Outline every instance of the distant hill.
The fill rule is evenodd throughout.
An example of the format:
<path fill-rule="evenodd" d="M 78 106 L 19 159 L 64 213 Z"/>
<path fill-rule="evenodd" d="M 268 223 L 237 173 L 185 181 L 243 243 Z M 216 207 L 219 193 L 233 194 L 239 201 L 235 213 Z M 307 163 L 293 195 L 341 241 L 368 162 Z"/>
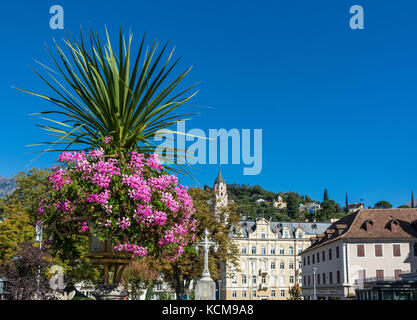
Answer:
<path fill-rule="evenodd" d="M 288 192 L 279 192 L 277 193 L 263 189 L 261 186 L 257 185 L 253 186 L 249 185 L 235 184 L 228 184 L 227 189 L 229 201 L 234 202 L 237 206 L 237 211 L 240 215 L 242 217 L 253 220 L 258 217 L 263 216 L 274 221 L 291 221 L 287 214 L 287 209 L 280 209 L 273 206 L 273 201 L 276 201 L 280 196 L 285 203 L 288 196 Z M 305 204 L 313 201 L 308 195 L 300 195 L 294 192 L 294 196 L 296 197 L 298 203 Z M 205 189 L 211 193 L 213 189 L 206 185 Z M 303 220 L 306 217 L 302 217 Z"/>
<path fill-rule="evenodd" d="M 16 187 L 16 182 L 14 178 L 4 177 L 0 177 L 0 198 L 3 198 L 13 192 Z"/>

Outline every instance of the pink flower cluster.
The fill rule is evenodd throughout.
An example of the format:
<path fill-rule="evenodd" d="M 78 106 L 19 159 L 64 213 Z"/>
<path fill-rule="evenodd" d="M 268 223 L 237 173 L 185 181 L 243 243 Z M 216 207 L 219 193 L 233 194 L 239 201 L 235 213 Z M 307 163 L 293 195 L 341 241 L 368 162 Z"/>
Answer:
<path fill-rule="evenodd" d="M 195 236 L 195 221 L 191 217 L 195 211 L 192 200 L 186 188 L 178 184 L 178 177 L 160 172 L 163 168 L 157 154 L 147 156 L 137 152 L 132 152 L 121 159 L 117 153 L 112 152 L 112 137 L 105 137 L 102 141 L 104 147 L 86 152 L 64 152 L 58 157 L 63 166 L 54 168 L 49 180 L 55 192 L 49 199 L 41 202 L 38 211 L 39 215 L 53 214 L 52 217 L 57 218 L 53 211 L 63 214 L 85 215 L 85 212 L 91 212 L 89 219 L 95 227 L 91 232 L 109 239 L 118 244 L 114 246 L 114 250 L 131 252 L 136 256 L 144 256 L 154 252 L 161 252 L 171 259 L 175 259 L 180 256 L 188 244 Z M 85 232 L 89 229 L 86 223 L 81 223 L 81 230 Z M 151 240 L 153 246 L 148 246 Z"/>
<path fill-rule="evenodd" d="M 81 225 L 81 230 L 84 232 L 88 230 L 87 222 L 83 222 Z"/>
<path fill-rule="evenodd" d="M 167 219 L 167 213 L 163 212 L 164 211 L 153 210 L 153 209 L 151 205 L 144 206 L 146 205 L 138 205 L 138 209 L 135 210 L 135 213 L 133 217 L 135 218 L 138 223 L 141 223 L 146 225 L 147 226 L 163 226 Z"/>
<path fill-rule="evenodd" d="M 60 190 L 64 184 L 70 184 L 71 182 L 71 180 L 67 174 L 66 175 L 67 171 L 64 169 L 58 168 L 60 169 L 55 170 L 53 174 L 49 177 L 49 181 L 52 182 L 52 186 L 54 190 Z"/>
<path fill-rule="evenodd" d="M 103 137 L 103 142 L 104 144 L 108 144 L 112 141 L 112 137 L 108 136 L 104 138 Z"/>
<path fill-rule="evenodd" d="M 153 153 L 155 154 L 151 154 L 147 160 L 146 165 L 155 170 L 162 170 L 162 165 L 159 159 L 159 157 L 157 153 Z"/>
<path fill-rule="evenodd" d="M 58 211 L 65 212 L 69 211 L 70 201 L 67 199 L 63 200 L 65 201 L 59 202 L 59 201 L 54 204 L 55 206 L 58 210 Z"/>
<path fill-rule="evenodd" d="M 135 256 L 145 256 L 148 254 L 148 250 L 147 247 L 140 246 L 133 244 L 126 243 L 124 244 L 119 244 L 115 246 L 114 247 L 115 250 L 120 251 L 132 252 L 134 255 Z"/>
<path fill-rule="evenodd" d="M 122 219 L 118 218 L 118 220 L 117 224 L 122 230 L 126 229 L 131 226 L 130 218 L 123 217 Z"/>

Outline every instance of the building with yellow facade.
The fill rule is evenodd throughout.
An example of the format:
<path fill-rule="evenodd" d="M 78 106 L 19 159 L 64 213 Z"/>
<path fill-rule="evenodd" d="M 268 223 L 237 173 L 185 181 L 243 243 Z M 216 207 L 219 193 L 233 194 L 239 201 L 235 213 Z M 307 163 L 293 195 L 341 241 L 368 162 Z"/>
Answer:
<path fill-rule="evenodd" d="M 223 269 L 220 284 L 220 298 L 228 300 L 258 300 L 263 299 L 284 300 L 289 297 L 288 290 L 296 283 L 302 286 L 301 261 L 300 253 L 311 245 L 310 238 L 324 232 L 329 227 L 331 223 L 285 222 L 270 222 L 263 217 L 255 221 L 244 220 L 240 222 L 241 229 L 233 233 L 233 240 L 239 251 L 238 264 L 235 266 L 227 264 Z M 214 187 L 213 200 L 222 205 L 227 205 L 227 189 L 225 181 L 219 172 Z M 214 204 L 214 208 L 220 207 Z"/>

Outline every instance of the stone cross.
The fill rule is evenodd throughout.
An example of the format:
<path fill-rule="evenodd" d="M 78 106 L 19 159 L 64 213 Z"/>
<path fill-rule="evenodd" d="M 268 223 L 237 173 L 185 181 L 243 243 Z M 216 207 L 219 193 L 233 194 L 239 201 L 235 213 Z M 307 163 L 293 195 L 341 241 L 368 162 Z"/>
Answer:
<path fill-rule="evenodd" d="M 202 278 L 210 278 L 210 274 L 208 266 L 208 254 L 210 246 L 215 246 L 215 251 L 216 249 L 217 245 L 213 242 L 208 240 L 209 231 L 206 228 L 205 231 L 205 236 L 204 241 L 198 243 L 199 246 L 203 247 L 204 253 L 204 269 L 202 274 Z"/>

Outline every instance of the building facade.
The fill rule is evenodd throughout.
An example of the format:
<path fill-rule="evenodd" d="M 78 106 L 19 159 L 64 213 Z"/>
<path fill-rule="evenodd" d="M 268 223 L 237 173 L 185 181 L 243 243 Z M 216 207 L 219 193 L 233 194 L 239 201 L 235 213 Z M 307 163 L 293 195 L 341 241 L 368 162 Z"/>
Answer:
<path fill-rule="evenodd" d="M 377 279 L 381 280 L 400 279 L 402 273 L 413 271 L 417 268 L 417 209 L 410 209 L 364 209 L 348 215 L 334 223 L 322 233 L 311 239 L 311 245 L 301 253 L 303 280 L 302 295 L 307 299 L 343 299 L 355 297 L 355 291 L 364 287 L 365 283 Z"/>
<path fill-rule="evenodd" d="M 235 299 L 244 300 L 286 300 L 289 296 L 288 290 L 296 283 L 301 284 L 302 273 L 300 253 L 310 245 L 310 237 L 322 232 L 331 224 L 325 223 L 310 223 L 272 222 L 262 218 L 256 221 L 240 221 L 241 229 L 239 234 L 235 234 L 233 240 L 239 251 L 238 263 L 236 267 L 228 265 L 222 278 L 222 299 L 231 300 Z"/>
<path fill-rule="evenodd" d="M 238 262 L 236 266 L 225 264 L 221 273 L 221 281 L 217 284 L 220 288 L 220 298 L 228 300 L 286 300 L 289 296 L 288 290 L 296 283 L 301 284 L 301 259 L 298 255 L 310 245 L 310 237 L 318 235 L 331 225 L 328 223 L 284 222 L 273 222 L 261 218 L 255 221 L 249 221 L 245 220 L 240 222 L 240 230 L 235 231 L 232 235 L 234 244 L 238 247 Z M 224 180 L 221 176 L 216 179 L 213 197 L 214 201 L 220 200 L 222 205 L 226 204 L 224 197 L 227 197 L 227 188 Z M 218 209 L 218 204 L 213 206 Z"/>

